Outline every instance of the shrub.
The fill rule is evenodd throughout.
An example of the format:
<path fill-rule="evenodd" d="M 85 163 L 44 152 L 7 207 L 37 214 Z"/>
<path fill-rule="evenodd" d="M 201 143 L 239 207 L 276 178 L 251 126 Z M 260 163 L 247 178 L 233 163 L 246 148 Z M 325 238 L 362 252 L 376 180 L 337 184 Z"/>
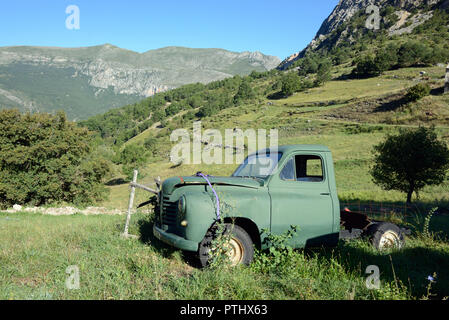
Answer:
<path fill-rule="evenodd" d="M 141 169 L 146 162 L 146 151 L 144 146 L 139 144 L 129 144 L 124 147 L 120 154 L 120 162 L 122 165 L 122 172 L 126 175 L 128 179 L 132 179 L 133 171 L 137 169 L 137 170 Z"/>
<path fill-rule="evenodd" d="M 147 138 L 146 138 L 144 142 L 144 145 L 147 151 L 151 153 L 153 155 L 156 153 L 157 149 L 157 140 L 155 137 L 151 136 Z"/>
<path fill-rule="evenodd" d="M 110 170 L 109 162 L 94 153 L 93 140 L 91 133 L 87 129 L 77 127 L 75 123 L 67 121 L 65 114 L 61 112 L 54 116 L 47 114 L 22 114 L 17 110 L 2 110 L 0 114 L 0 206 L 5 207 L 15 204 L 30 205 L 41 205 L 62 202 L 68 202 L 78 204 L 89 204 L 104 197 L 106 189 L 102 183 L 103 179 Z"/>
<path fill-rule="evenodd" d="M 391 45 L 386 48 L 378 52 L 374 60 L 374 62 L 377 68 L 381 73 L 391 69 L 398 64 L 398 50 L 396 46 L 392 45 Z"/>
<path fill-rule="evenodd" d="M 365 56 L 357 61 L 356 67 L 354 69 L 352 73 L 353 76 L 357 78 L 366 78 L 378 76 L 384 71 L 382 67 L 383 65 L 383 61 L 377 59 L 371 56 Z"/>
<path fill-rule="evenodd" d="M 324 59 L 319 65 L 317 72 L 317 75 L 315 83 L 318 87 L 319 86 L 330 80 L 331 80 L 331 74 L 332 64 L 330 60 Z"/>
<path fill-rule="evenodd" d="M 152 120 L 153 118 L 154 122 L 159 122 L 163 120 L 164 118 L 165 120 L 166 115 L 164 111 L 160 109 L 157 110 L 153 113 Z"/>
<path fill-rule="evenodd" d="M 319 66 L 322 61 L 323 57 L 318 54 L 314 53 L 308 53 L 304 58 L 300 59 L 292 65 L 294 66 L 292 67 L 299 67 L 299 72 L 301 76 L 305 76 L 309 74 L 317 73 Z"/>
<path fill-rule="evenodd" d="M 406 98 L 407 102 L 414 102 L 419 100 L 424 97 L 429 95 L 431 90 L 429 85 L 424 83 L 420 83 L 412 87 L 407 90 Z"/>
<path fill-rule="evenodd" d="M 282 77 L 281 82 L 281 94 L 285 96 L 290 96 L 302 89 L 301 88 L 301 80 L 299 76 L 294 72 L 290 72 L 288 73 Z"/>
<path fill-rule="evenodd" d="M 182 109 L 181 105 L 177 103 L 172 103 L 171 105 L 166 108 L 165 112 L 167 117 L 172 116 L 180 112 Z"/>
<path fill-rule="evenodd" d="M 299 229 L 299 226 L 292 226 L 283 234 L 277 235 L 272 233 L 267 230 L 261 230 L 265 237 L 262 243 L 269 248 L 267 251 L 256 251 L 255 259 L 251 267 L 254 271 L 265 273 L 283 268 L 288 267 L 294 254 L 293 248 L 289 245 L 289 241 L 295 236 Z"/>
<path fill-rule="evenodd" d="M 398 52 L 398 63 L 399 67 L 406 67 L 415 66 L 428 63 L 428 62 L 432 55 L 432 51 L 428 45 L 415 41 L 409 41 L 401 45 Z"/>
<path fill-rule="evenodd" d="M 196 114 L 196 116 L 198 116 L 200 118 L 208 117 L 214 115 L 218 112 L 218 107 L 212 104 L 208 104 L 203 107 L 202 106 Z"/>
<path fill-rule="evenodd" d="M 234 104 L 238 104 L 242 102 L 243 101 L 255 98 L 255 94 L 253 90 L 248 81 L 244 80 L 240 85 L 238 91 L 234 97 Z"/>

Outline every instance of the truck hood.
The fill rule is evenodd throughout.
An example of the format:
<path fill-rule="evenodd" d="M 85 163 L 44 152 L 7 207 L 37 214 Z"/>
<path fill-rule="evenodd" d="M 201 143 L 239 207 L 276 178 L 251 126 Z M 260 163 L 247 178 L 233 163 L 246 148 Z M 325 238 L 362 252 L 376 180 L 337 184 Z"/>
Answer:
<path fill-rule="evenodd" d="M 245 178 L 237 177 L 217 177 L 209 176 L 208 179 L 212 185 L 227 185 L 241 187 L 257 189 L 264 185 L 264 180 L 260 179 Z M 175 188 L 180 187 L 184 185 L 209 185 L 204 178 L 195 176 L 180 176 L 178 177 L 172 177 L 165 180 L 162 185 L 162 193 L 168 195 L 172 194 Z"/>

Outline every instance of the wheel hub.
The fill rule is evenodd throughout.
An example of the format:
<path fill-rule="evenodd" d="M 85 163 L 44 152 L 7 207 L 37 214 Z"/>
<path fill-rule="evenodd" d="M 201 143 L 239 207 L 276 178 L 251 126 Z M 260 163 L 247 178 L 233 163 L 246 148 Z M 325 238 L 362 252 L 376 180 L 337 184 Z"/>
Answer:
<path fill-rule="evenodd" d="M 235 266 L 241 263 L 243 259 L 244 253 L 244 249 L 242 244 L 239 240 L 235 238 L 231 238 L 227 244 L 226 247 L 226 253 L 230 259 L 232 267 L 233 266 Z"/>
<path fill-rule="evenodd" d="M 382 236 L 380 240 L 379 249 L 397 248 L 400 247 L 400 241 L 399 237 L 396 233 L 391 231 L 386 231 Z"/>

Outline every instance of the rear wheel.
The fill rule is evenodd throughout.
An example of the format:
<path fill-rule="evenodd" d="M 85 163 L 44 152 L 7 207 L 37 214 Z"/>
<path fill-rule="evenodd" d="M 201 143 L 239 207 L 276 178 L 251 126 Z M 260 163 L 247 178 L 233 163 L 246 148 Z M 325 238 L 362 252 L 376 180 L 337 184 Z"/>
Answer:
<path fill-rule="evenodd" d="M 368 229 L 368 232 L 370 237 L 370 241 L 374 247 L 380 251 L 393 248 L 400 249 L 404 244 L 404 238 L 402 233 L 400 229 L 397 225 L 387 222 L 381 222 L 373 225 Z"/>
<path fill-rule="evenodd" d="M 223 250 L 228 257 L 229 257 L 231 266 L 236 266 L 242 264 L 248 265 L 252 262 L 254 255 L 254 248 L 252 240 L 248 233 L 240 226 L 227 223 L 224 226 L 224 230 L 223 234 L 229 237 L 225 237 L 226 241 L 221 248 L 213 248 L 212 245 L 213 240 L 217 238 L 217 227 L 212 227 L 207 233 L 204 239 L 200 244 L 198 253 L 200 262 L 202 267 L 206 267 L 209 263 L 211 250 Z"/>

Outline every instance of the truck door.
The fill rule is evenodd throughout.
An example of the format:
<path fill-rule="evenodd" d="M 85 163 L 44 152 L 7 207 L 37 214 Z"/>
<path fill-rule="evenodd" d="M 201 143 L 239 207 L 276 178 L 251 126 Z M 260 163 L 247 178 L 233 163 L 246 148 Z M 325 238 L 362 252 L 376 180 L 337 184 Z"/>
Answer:
<path fill-rule="evenodd" d="M 332 237 L 334 221 L 333 212 L 333 203 L 327 177 L 324 155 L 317 153 L 297 153 L 292 155 L 272 178 L 269 185 L 269 191 L 272 203 L 271 232 L 278 235 L 285 233 L 293 225 L 299 227 L 295 237 L 289 242 L 292 247 L 320 246 L 332 241 L 329 237 Z"/>

